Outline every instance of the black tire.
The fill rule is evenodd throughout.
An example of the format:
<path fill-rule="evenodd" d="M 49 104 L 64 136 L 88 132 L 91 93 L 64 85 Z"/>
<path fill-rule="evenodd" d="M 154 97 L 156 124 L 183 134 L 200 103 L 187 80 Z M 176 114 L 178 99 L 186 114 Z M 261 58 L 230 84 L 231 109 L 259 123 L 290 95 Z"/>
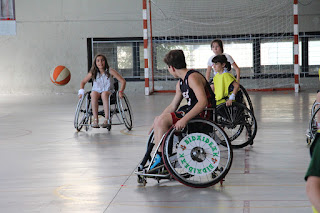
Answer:
<path fill-rule="evenodd" d="M 87 124 L 89 119 L 88 114 L 89 113 L 88 111 L 90 107 L 90 102 L 88 98 L 89 93 L 85 93 L 81 99 L 79 99 L 76 110 L 74 121 L 74 127 L 75 127 L 77 131 L 81 131 L 82 128 L 84 124 Z"/>
<path fill-rule="evenodd" d="M 313 111 L 313 113 L 310 120 L 309 125 L 309 130 L 311 135 L 311 139 L 315 138 L 315 135 L 318 129 L 317 127 L 317 123 L 319 123 L 320 121 L 317 117 L 317 114 L 320 113 L 320 106 L 319 108 L 315 108 L 317 107 L 315 106 L 312 111 Z"/>
<path fill-rule="evenodd" d="M 243 103 L 252 113 L 253 114 L 254 114 L 254 110 L 253 107 L 252 102 L 249 95 L 244 87 L 240 84 L 240 91 L 242 92 L 243 96 Z"/>
<path fill-rule="evenodd" d="M 232 148 L 230 144 L 227 136 L 222 129 L 211 121 L 203 119 L 192 119 L 188 124 L 184 131 L 180 132 L 176 132 L 174 128 L 169 129 L 169 130 L 163 139 L 163 156 L 162 156 L 165 166 L 171 175 L 178 181 L 187 186 L 198 188 L 203 188 L 211 186 L 223 180 L 223 179 L 231 168 L 233 156 Z M 200 140 L 194 141 L 188 143 L 188 137 L 192 138 L 193 137 L 200 138 Z M 224 145 L 221 144 L 223 140 Z"/>
<path fill-rule="evenodd" d="M 117 99 L 118 109 L 121 115 L 123 121 L 125 125 L 128 130 L 131 130 L 133 125 L 133 121 L 132 110 L 128 99 L 126 95 L 124 93 L 122 98 L 121 99 L 117 93 Z"/>
<path fill-rule="evenodd" d="M 216 122 L 224 129 L 230 140 L 232 148 L 242 148 L 250 144 L 252 145 L 257 132 L 257 123 L 254 114 L 244 105 L 233 101 L 232 105 L 227 107 L 225 103 L 218 106 L 216 110 Z"/>

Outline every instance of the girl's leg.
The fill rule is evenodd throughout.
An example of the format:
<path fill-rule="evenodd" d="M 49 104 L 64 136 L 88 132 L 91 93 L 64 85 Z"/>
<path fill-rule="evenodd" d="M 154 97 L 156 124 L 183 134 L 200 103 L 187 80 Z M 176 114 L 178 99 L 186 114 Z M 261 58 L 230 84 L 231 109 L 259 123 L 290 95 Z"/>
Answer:
<path fill-rule="evenodd" d="M 98 124 L 99 123 L 98 118 L 98 101 L 101 95 L 99 95 L 101 94 L 95 91 L 92 91 L 91 94 L 91 99 L 92 109 L 94 121 L 93 123 L 93 127 L 99 127 Z"/>
<path fill-rule="evenodd" d="M 111 94 L 111 92 L 107 91 L 105 91 L 101 93 L 101 97 L 103 104 L 103 106 L 105 114 L 105 119 L 104 124 L 108 124 L 107 122 L 109 118 L 109 97 Z"/>

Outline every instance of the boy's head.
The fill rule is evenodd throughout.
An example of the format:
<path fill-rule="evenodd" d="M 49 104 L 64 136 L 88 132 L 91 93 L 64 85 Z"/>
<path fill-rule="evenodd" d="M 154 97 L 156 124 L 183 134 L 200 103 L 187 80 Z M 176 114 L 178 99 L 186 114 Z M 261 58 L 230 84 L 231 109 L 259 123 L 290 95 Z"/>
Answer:
<path fill-rule="evenodd" d="M 107 59 L 105 55 L 101 54 L 97 54 L 94 58 L 92 65 L 92 67 L 93 67 L 98 70 L 99 70 L 98 64 L 102 61 L 104 61 L 105 65 L 104 63 L 104 69 L 107 70 L 109 69 L 109 67 Z"/>
<path fill-rule="evenodd" d="M 212 61 L 214 64 L 219 63 L 224 64 L 224 66 L 229 72 L 231 69 L 231 65 L 229 61 L 228 63 L 226 56 L 224 55 L 219 55 L 215 56 L 212 60 Z"/>
<path fill-rule="evenodd" d="M 224 51 L 223 44 L 222 40 L 218 39 L 216 39 L 212 41 L 211 44 L 211 48 L 214 52 L 216 54 L 222 54 Z"/>
<path fill-rule="evenodd" d="M 170 52 L 165 55 L 164 62 L 169 66 L 171 66 L 175 68 L 176 69 L 182 69 L 186 68 L 186 65 L 185 58 L 184 54 L 182 50 L 171 50 Z"/>

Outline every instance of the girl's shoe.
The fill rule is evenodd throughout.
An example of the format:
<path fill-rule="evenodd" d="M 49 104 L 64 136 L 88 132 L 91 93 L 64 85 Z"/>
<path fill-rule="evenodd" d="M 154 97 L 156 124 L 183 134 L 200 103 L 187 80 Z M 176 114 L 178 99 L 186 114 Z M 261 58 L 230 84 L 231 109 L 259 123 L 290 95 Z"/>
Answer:
<path fill-rule="evenodd" d="M 99 124 L 98 123 L 98 119 L 94 119 L 92 124 L 91 125 L 92 128 L 100 128 Z"/>

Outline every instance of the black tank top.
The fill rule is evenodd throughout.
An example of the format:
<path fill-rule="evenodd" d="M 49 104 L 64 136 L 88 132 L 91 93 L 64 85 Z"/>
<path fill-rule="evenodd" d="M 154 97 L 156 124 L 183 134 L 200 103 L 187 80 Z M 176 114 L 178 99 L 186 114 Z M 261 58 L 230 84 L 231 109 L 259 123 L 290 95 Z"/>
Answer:
<path fill-rule="evenodd" d="M 186 113 L 192 109 L 196 104 L 198 101 L 194 92 L 190 87 L 188 83 L 188 76 L 189 78 L 190 74 L 195 73 L 195 72 L 199 74 L 204 78 L 204 76 L 200 73 L 197 71 L 193 70 L 189 70 L 185 76 L 184 80 L 180 79 L 180 89 L 184 98 L 186 98 L 187 102 L 187 105 L 179 109 L 180 110 L 185 111 Z M 212 107 L 215 107 L 215 97 L 213 92 L 208 82 L 206 81 L 205 91 L 208 102 L 207 108 L 208 106 L 208 108 Z"/>

